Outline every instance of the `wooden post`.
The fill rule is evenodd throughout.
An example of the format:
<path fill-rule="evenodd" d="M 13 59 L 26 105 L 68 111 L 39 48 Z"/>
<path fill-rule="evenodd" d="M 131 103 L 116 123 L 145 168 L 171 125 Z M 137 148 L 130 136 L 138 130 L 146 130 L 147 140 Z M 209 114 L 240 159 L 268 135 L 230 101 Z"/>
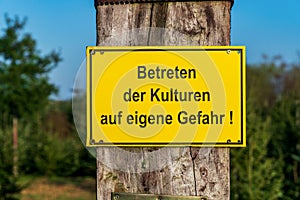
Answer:
<path fill-rule="evenodd" d="M 97 45 L 116 46 L 155 45 L 168 45 L 172 46 L 181 45 L 230 45 L 230 13 L 233 0 L 213 0 L 209 1 L 205 0 L 191 1 L 142 1 L 134 0 L 138 3 L 121 4 L 128 1 L 100 0 L 95 0 L 95 5 L 97 12 Z M 111 199 L 111 192 L 120 192 L 191 196 L 206 196 L 210 199 L 215 199 L 217 200 L 230 198 L 229 153 L 229 148 L 192 148 L 188 147 L 176 148 L 169 148 L 160 156 L 164 158 L 158 160 L 152 165 L 159 165 L 161 161 L 166 163 L 163 168 L 152 171 L 145 171 L 143 164 L 133 166 L 129 166 L 131 161 L 129 156 L 123 167 L 129 170 L 122 170 L 111 167 L 122 155 L 118 155 L 117 148 L 110 148 L 106 147 L 97 149 L 97 200 Z M 140 152 L 140 158 L 143 159 L 145 154 L 157 150 L 152 148 L 127 148 L 127 151 Z M 160 28 L 158 32 L 152 33 L 150 29 Z M 172 152 L 181 152 L 179 156 L 173 156 Z M 103 163 L 112 163 L 108 167 Z M 134 29 L 138 31 L 130 31 Z M 130 167 L 135 170 L 130 170 Z"/>

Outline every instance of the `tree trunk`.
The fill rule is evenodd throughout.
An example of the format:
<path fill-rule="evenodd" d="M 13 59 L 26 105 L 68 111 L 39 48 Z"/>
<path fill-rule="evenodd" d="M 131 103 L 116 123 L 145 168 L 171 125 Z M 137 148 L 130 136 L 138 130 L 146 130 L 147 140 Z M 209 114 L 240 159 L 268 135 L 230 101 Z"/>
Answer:
<path fill-rule="evenodd" d="M 229 148 L 192 148 L 188 147 L 174 148 L 166 148 L 162 151 L 152 148 L 129 148 L 125 150 L 115 147 L 97 148 L 97 200 L 111 199 L 111 192 L 145 193 L 190 196 L 206 196 L 210 199 L 229 199 L 230 193 L 229 160 Z M 143 3 L 111 5 L 99 5 L 96 0 L 95 4 L 97 12 L 97 45 L 114 46 L 157 45 L 226 45 L 230 45 L 230 14 L 232 1 L 197 1 L 185 2 Z M 114 164 L 120 159 L 124 160 L 122 168 Z M 154 159 L 146 156 L 156 154 Z M 129 152 L 125 157 L 124 151 Z"/>
<path fill-rule="evenodd" d="M 18 119 L 17 117 L 13 117 L 13 174 L 16 178 L 18 175 Z"/>

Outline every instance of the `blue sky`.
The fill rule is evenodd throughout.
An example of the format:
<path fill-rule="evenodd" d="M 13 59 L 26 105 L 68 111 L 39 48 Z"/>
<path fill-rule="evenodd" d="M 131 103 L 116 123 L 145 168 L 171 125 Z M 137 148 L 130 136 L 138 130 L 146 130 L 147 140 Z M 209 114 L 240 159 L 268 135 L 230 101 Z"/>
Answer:
<path fill-rule="evenodd" d="M 59 94 L 55 99 L 66 99 L 71 97 L 71 91 L 77 70 L 85 58 L 85 47 L 95 45 L 96 37 L 96 14 L 93 0 L 53 0 L 49 1 L 27 0 L 0 0 L 0 28 L 2 31 L 4 24 L 4 14 L 8 13 L 10 17 L 17 15 L 20 17 L 27 17 L 28 19 L 25 31 L 31 33 L 33 37 L 37 40 L 38 48 L 43 53 L 47 53 L 53 50 L 60 50 L 63 60 L 56 69 L 51 72 L 50 77 L 51 82 L 58 86 L 60 90 Z M 232 10 L 231 45 L 245 45 L 247 49 L 247 63 L 258 63 L 262 60 L 260 55 L 265 54 L 272 56 L 279 54 L 283 56 L 284 60 L 288 62 L 298 62 L 297 51 L 300 51 L 300 0 L 236 0 Z"/>

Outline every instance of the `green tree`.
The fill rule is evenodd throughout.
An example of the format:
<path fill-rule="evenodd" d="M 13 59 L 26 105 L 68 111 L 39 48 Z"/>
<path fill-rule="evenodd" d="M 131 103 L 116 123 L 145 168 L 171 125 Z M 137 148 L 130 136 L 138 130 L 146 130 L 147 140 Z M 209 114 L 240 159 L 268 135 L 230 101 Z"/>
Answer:
<path fill-rule="evenodd" d="M 18 119 L 26 119 L 30 122 L 34 115 L 43 109 L 47 105 L 49 96 L 57 91 L 56 87 L 49 82 L 48 74 L 61 60 L 59 53 L 52 51 L 51 53 L 44 55 L 37 49 L 36 42 L 28 33 L 21 33 L 26 23 L 26 19 L 20 20 L 18 17 L 12 18 L 5 16 L 6 27 L 2 28 L 3 32 L 0 36 L 0 111 L 0 119 L 2 132 L 0 134 L 0 138 L 5 139 L 5 135 L 2 133 L 8 131 L 13 121 L 13 148 L 7 149 L 1 149 L 1 151 L 8 155 L 13 155 L 14 177 L 8 168 L 11 164 L 4 155 L 0 157 L 0 170 L 1 178 L 4 177 L 0 183 L 1 198 L 9 199 L 6 193 L 18 192 L 20 188 L 16 187 L 17 164 L 18 158 L 17 150 L 18 126 L 17 128 Z M 4 190 L 5 188 L 9 188 L 9 190 Z"/>
<path fill-rule="evenodd" d="M 282 81 L 283 81 L 286 67 L 286 65 L 280 58 L 280 56 L 277 56 L 271 60 L 265 58 L 264 62 L 259 64 L 251 65 L 247 65 L 247 100 L 250 100 L 255 107 L 260 110 L 262 115 L 266 116 L 269 115 L 272 110 L 271 109 L 274 105 L 283 90 Z"/>
<path fill-rule="evenodd" d="M 274 149 L 268 154 L 274 157 L 282 157 L 284 161 L 285 165 L 283 166 L 282 171 L 284 177 L 283 182 L 283 191 L 285 191 L 285 195 L 283 199 L 288 200 L 299 199 L 300 195 L 299 166 L 300 160 L 298 159 L 300 155 L 300 131 L 299 133 L 300 125 L 300 117 L 299 119 L 300 106 L 298 102 L 291 96 L 283 96 L 277 103 L 274 108 L 272 114 L 273 125 L 272 128 L 273 137 L 271 142 L 269 145 L 269 149 Z"/>
<path fill-rule="evenodd" d="M 271 157 L 267 154 L 269 153 L 268 146 L 270 143 L 272 138 L 271 129 L 271 117 L 269 116 L 265 118 L 262 117 L 262 110 L 258 110 L 252 103 L 251 101 L 247 101 L 247 147 L 242 149 L 231 149 L 231 179 L 232 183 L 231 190 L 231 199 L 243 200 L 254 199 L 258 200 L 271 199 L 279 199 L 282 195 L 282 184 L 283 180 L 282 171 L 283 162 L 281 157 Z"/>
<path fill-rule="evenodd" d="M 231 149 L 232 157 L 231 156 L 232 165 L 231 176 L 232 184 L 232 199 L 299 199 L 300 195 L 299 173 L 300 153 L 300 134 L 299 130 L 300 126 L 300 64 L 286 64 L 279 55 L 270 60 L 266 59 L 263 63 L 256 65 L 247 67 L 247 147 L 244 149 Z"/>
<path fill-rule="evenodd" d="M 277 97 L 277 101 L 271 109 L 272 125 L 272 139 L 268 147 L 269 151 L 269 156 L 276 157 L 283 157 L 284 165 L 282 168 L 282 172 L 284 177 L 283 182 L 284 200 L 300 199 L 300 188 L 299 173 L 300 169 L 299 165 L 300 161 L 300 131 L 299 133 L 300 125 L 300 89 L 299 91 L 300 83 L 300 63 L 297 64 L 289 64 L 280 75 L 280 81 L 276 82 L 276 87 L 281 89 Z"/>
<path fill-rule="evenodd" d="M 17 16 L 13 19 L 6 16 L 5 19 L 7 27 L 3 29 L 4 34 L 0 36 L 0 88 L 1 98 L 0 96 L 1 110 L 2 114 L 6 114 L 10 117 L 11 116 L 18 118 L 28 116 L 39 111 L 46 106 L 49 96 L 57 91 L 56 87 L 52 84 L 49 81 L 48 73 L 55 67 L 56 67 L 61 58 L 57 52 L 53 51 L 49 54 L 43 55 L 37 49 L 35 40 L 28 33 L 20 34 L 24 27 L 27 19 L 20 20 Z"/>

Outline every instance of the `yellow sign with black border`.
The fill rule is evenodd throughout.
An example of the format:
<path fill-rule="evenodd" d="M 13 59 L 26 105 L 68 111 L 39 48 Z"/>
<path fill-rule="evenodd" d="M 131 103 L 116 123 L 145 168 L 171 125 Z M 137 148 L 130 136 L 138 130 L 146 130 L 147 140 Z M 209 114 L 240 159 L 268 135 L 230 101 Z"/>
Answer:
<path fill-rule="evenodd" d="M 87 130 L 86 145 L 90 147 L 97 146 L 201 146 L 234 147 L 246 147 L 245 101 L 246 89 L 245 85 L 246 81 L 245 46 L 225 46 L 177 47 L 161 46 L 117 47 L 98 46 L 86 48 L 86 70 Z"/>

